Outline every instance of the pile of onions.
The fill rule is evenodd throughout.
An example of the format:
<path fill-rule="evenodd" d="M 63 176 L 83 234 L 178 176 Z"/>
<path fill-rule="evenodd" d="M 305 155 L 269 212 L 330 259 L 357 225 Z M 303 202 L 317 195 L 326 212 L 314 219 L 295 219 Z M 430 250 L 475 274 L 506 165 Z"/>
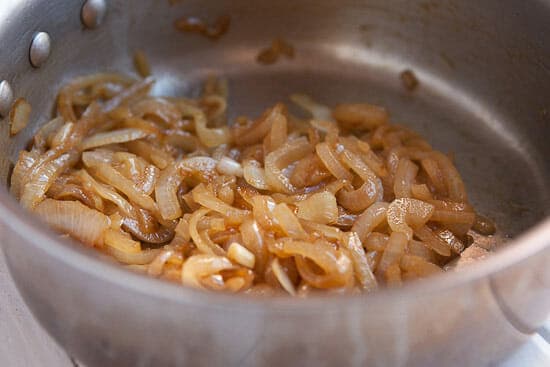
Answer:
<path fill-rule="evenodd" d="M 59 91 L 57 116 L 37 132 L 30 150 L 21 152 L 11 178 L 11 190 L 24 206 L 56 230 L 109 255 L 134 270 L 190 286 L 210 290 L 264 294 L 286 293 L 302 297 L 321 290 L 345 292 L 370 292 L 384 285 L 393 286 L 441 272 L 443 266 L 462 252 L 469 243 L 468 234 L 472 227 L 490 236 L 496 229 L 488 219 L 476 214 L 468 200 L 462 179 L 448 156 L 434 150 L 422 138 L 403 127 L 390 124 L 386 109 L 368 104 L 340 104 L 333 109 L 315 102 L 309 96 L 295 95 L 292 100 L 312 116 L 305 120 L 289 114 L 285 105 L 277 104 L 254 121 L 244 117 L 229 125 L 226 116 L 226 84 L 221 80 L 209 79 L 200 98 L 153 97 L 148 94 L 154 81 L 144 73 L 141 81 L 114 74 L 98 74 L 75 79 Z"/>

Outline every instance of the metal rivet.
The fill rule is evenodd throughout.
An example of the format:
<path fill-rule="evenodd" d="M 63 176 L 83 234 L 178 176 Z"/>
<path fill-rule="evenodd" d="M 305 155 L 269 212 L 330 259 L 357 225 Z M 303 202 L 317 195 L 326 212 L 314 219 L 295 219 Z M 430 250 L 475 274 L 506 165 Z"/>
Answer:
<path fill-rule="evenodd" d="M 13 93 L 12 89 L 10 85 L 6 80 L 2 80 L 0 83 L 0 116 L 7 116 L 10 110 L 13 100 Z"/>
<path fill-rule="evenodd" d="M 84 25 L 88 28 L 92 29 L 98 27 L 101 23 L 105 15 L 107 9 L 107 5 L 105 0 L 87 0 L 84 4 L 81 11 L 81 20 Z"/>
<path fill-rule="evenodd" d="M 36 68 L 42 66 L 49 56 L 51 47 L 51 41 L 50 37 L 47 33 L 43 32 L 38 32 L 34 37 L 31 43 L 30 50 L 30 61 L 32 65 Z"/>

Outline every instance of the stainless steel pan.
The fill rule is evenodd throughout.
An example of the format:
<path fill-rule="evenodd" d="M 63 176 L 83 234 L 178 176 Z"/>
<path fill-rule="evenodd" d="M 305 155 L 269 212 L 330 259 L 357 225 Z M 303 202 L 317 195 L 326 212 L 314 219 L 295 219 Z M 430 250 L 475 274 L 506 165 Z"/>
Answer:
<path fill-rule="evenodd" d="M 0 122 L 0 175 L 4 184 L 18 152 L 48 117 L 59 85 L 74 76 L 104 70 L 132 72 L 131 53 L 138 48 L 146 52 L 152 64 L 158 93 L 194 94 L 206 74 L 217 72 L 229 76 L 231 116 L 256 113 L 293 92 L 306 92 L 328 104 L 343 101 L 369 101 L 389 107 L 393 119 L 417 130 L 442 151 L 453 151 L 475 207 L 498 223 L 499 235 L 511 239 L 493 256 L 464 269 L 395 290 L 385 290 L 366 297 L 318 298 L 306 300 L 289 298 L 255 299 L 199 292 L 136 275 L 100 259 L 93 251 L 62 241 L 18 207 L 3 185 L 0 189 L 0 221 L 4 229 L 2 242 L 10 270 L 20 291 L 36 317 L 61 345 L 89 366 L 208 365 L 354 365 L 358 366 L 451 365 L 479 366 L 500 361 L 544 322 L 550 309 L 550 158 L 550 2 L 546 0 L 426 1 L 393 0 L 297 1 L 222 1 L 186 0 L 170 7 L 168 1 L 89 0 L 82 17 L 83 1 L 1 0 L 0 9 L 0 81 L 0 107 L 9 103 L 10 95 L 23 96 L 33 104 L 32 124 L 16 137 L 10 138 L 6 119 Z M 211 20 L 224 13 L 232 16 L 230 32 L 217 42 L 175 31 L 172 25 L 177 16 L 191 15 Z M 256 53 L 279 35 L 296 46 L 297 58 L 270 66 L 256 64 Z M 420 81 L 420 88 L 411 94 L 402 87 L 398 75 L 404 69 L 413 69 Z M 49 34 L 49 50 L 44 34 L 30 46 L 39 31 Z M 102 3 L 107 13 L 100 18 Z"/>

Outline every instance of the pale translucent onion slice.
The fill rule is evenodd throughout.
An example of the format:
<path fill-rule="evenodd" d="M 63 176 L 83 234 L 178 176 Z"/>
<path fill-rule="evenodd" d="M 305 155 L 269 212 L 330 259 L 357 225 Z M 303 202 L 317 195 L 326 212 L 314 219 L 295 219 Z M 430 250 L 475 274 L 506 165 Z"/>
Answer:
<path fill-rule="evenodd" d="M 386 215 L 388 208 L 388 203 L 382 202 L 377 202 L 372 205 L 368 208 L 359 216 L 357 218 L 352 227 L 352 231 L 356 232 L 363 243 L 366 238 L 375 228 L 386 220 Z"/>
<path fill-rule="evenodd" d="M 193 117 L 195 124 L 195 130 L 200 141 L 203 144 L 207 147 L 215 147 L 223 144 L 227 144 L 231 142 L 231 135 L 228 128 L 226 126 L 217 128 L 207 128 L 207 120 L 205 114 L 200 109 L 189 104 L 185 105 L 180 104 L 180 109 L 183 115 L 189 115 Z"/>
<path fill-rule="evenodd" d="M 196 156 L 194 157 L 185 158 L 177 162 L 177 165 L 182 172 L 187 172 L 193 174 L 197 174 L 203 179 L 208 181 L 217 175 L 216 168 L 218 161 L 212 158 L 203 156 Z"/>
<path fill-rule="evenodd" d="M 112 186 L 124 194 L 133 202 L 145 209 L 153 213 L 158 213 L 158 208 L 155 202 L 150 196 L 146 195 L 137 188 L 133 182 L 125 177 L 113 167 L 104 163 L 100 163 L 92 165 L 94 175 L 104 182 Z"/>
<path fill-rule="evenodd" d="M 162 218 L 166 220 L 172 220 L 181 217 L 182 212 L 177 195 L 177 191 L 183 180 L 183 176 L 178 168 L 176 164 L 170 164 L 169 166 L 162 170 L 155 186 L 155 198 Z"/>
<path fill-rule="evenodd" d="M 267 230 L 271 230 L 275 224 L 275 220 L 273 215 L 273 211 L 277 205 L 271 196 L 257 195 L 252 197 L 251 201 L 253 209 L 253 215 L 255 219 L 261 226 Z"/>
<path fill-rule="evenodd" d="M 406 252 L 408 254 L 420 257 L 429 262 L 435 263 L 439 263 L 439 258 L 435 251 L 433 250 L 423 242 L 414 240 L 410 240 L 407 245 Z"/>
<path fill-rule="evenodd" d="M 237 263 L 243 266 L 250 268 L 254 268 L 255 264 L 255 255 L 245 247 L 236 242 L 230 243 L 227 253 L 227 257 Z"/>
<path fill-rule="evenodd" d="M 378 232 L 371 232 L 367 237 L 363 243 L 364 247 L 369 251 L 378 251 L 383 252 L 386 246 L 389 239 L 389 236 L 385 234 Z"/>
<path fill-rule="evenodd" d="M 440 267 L 434 264 L 427 261 L 421 257 L 416 256 L 412 255 L 403 255 L 400 261 L 400 265 L 403 270 L 409 272 L 413 272 L 416 276 L 421 277 L 425 277 L 437 274 L 441 274 L 443 271 Z"/>
<path fill-rule="evenodd" d="M 136 140 L 142 139 L 148 136 L 148 132 L 138 129 L 127 128 L 105 132 L 101 132 L 94 135 L 90 136 L 83 140 L 79 147 L 80 150 L 86 150 L 112 144 L 120 143 L 124 143 Z"/>
<path fill-rule="evenodd" d="M 219 213 L 226 217 L 229 222 L 233 224 L 240 224 L 245 218 L 251 214 L 250 211 L 236 208 L 231 206 L 219 199 L 202 184 L 200 184 L 192 190 L 193 200 L 204 207 Z"/>
<path fill-rule="evenodd" d="M 213 255 L 218 255 L 222 256 L 225 255 L 225 251 L 220 247 L 216 244 L 212 242 L 209 237 L 199 232 L 197 227 L 199 222 L 210 210 L 208 209 L 200 209 L 195 211 L 194 211 L 189 220 L 189 232 L 192 239 L 196 247 L 203 253 Z"/>
<path fill-rule="evenodd" d="M 304 200 L 297 203 L 297 215 L 299 218 L 323 224 L 327 224 L 336 223 L 338 216 L 338 209 L 335 195 L 329 192 L 324 191 L 322 192 L 313 194 Z"/>
<path fill-rule="evenodd" d="M 281 146 L 287 141 L 288 137 L 288 127 L 287 120 L 284 114 L 280 114 L 275 122 L 271 124 L 271 129 L 269 133 L 264 140 L 264 155 L 277 149 Z"/>
<path fill-rule="evenodd" d="M 77 174 L 83 181 L 84 187 L 85 187 L 94 192 L 104 199 L 110 201 L 119 207 L 124 214 L 131 217 L 134 214 L 132 205 L 125 199 L 115 191 L 108 187 L 98 182 L 92 177 L 84 170 L 80 170 Z"/>
<path fill-rule="evenodd" d="M 62 88 L 59 94 L 57 108 L 59 114 L 63 117 L 64 121 L 70 121 L 75 122 L 77 119 L 73 107 L 73 100 L 77 91 L 86 89 L 101 83 L 112 83 L 126 87 L 132 84 L 133 80 L 124 76 L 117 74 L 100 73 L 82 77 L 74 78 Z"/>
<path fill-rule="evenodd" d="M 68 122 L 66 123 L 60 127 L 56 133 L 52 135 L 48 142 L 51 148 L 56 148 L 54 147 L 60 146 L 65 142 L 69 140 L 72 134 L 74 134 L 75 128 L 76 128 L 74 123 L 72 122 Z"/>
<path fill-rule="evenodd" d="M 402 286 L 402 274 L 399 263 L 395 263 L 391 265 L 390 265 L 384 273 L 383 273 L 386 283 L 387 287 L 398 288 Z"/>
<path fill-rule="evenodd" d="M 30 120 L 32 109 L 31 105 L 23 98 L 18 98 L 14 103 L 10 111 L 9 115 L 10 129 L 10 133 L 12 136 L 18 133 L 26 127 Z"/>
<path fill-rule="evenodd" d="M 118 261 L 121 263 L 129 265 L 144 265 L 149 264 L 158 256 L 161 251 L 160 249 L 148 249 L 135 253 L 130 253 L 121 251 L 114 247 L 106 247 L 106 251 Z"/>
<path fill-rule="evenodd" d="M 76 152 L 72 151 L 70 153 L 66 153 L 44 165 L 39 169 L 33 172 L 29 180 L 22 189 L 20 202 L 23 207 L 28 209 L 32 209 L 45 198 L 46 193 L 57 177 L 58 177 L 66 170 L 76 163 L 78 158 Z"/>
<path fill-rule="evenodd" d="M 364 250 L 361 242 L 356 232 L 349 232 L 344 235 L 344 239 L 341 244 L 349 251 L 353 265 L 355 276 L 361 288 L 368 292 L 377 289 L 377 282 L 370 267 Z"/>
<path fill-rule="evenodd" d="M 116 249 L 122 252 L 129 253 L 138 253 L 141 251 L 141 247 L 140 242 L 132 240 L 130 235 L 120 230 L 107 229 L 104 233 L 104 243 L 106 247 L 111 247 Z"/>
<path fill-rule="evenodd" d="M 290 295 L 295 296 L 296 292 L 294 285 L 286 273 L 281 266 L 278 259 L 276 257 L 271 264 L 271 268 L 276 278 L 280 284 Z"/>
<path fill-rule="evenodd" d="M 14 167 L 11 177 L 10 188 L 10 193 L 20 200 L 20 194 L 23 186 L 27 181 L 29 177 L 29 173 L 37 161 L 40 154 L 38 150 L 32 150 L 29 152 L 22 150 L 19 155 L 17 162 Z"/>
<path fill-rule="evenodd" d="M 46 199 L 37 205 L 34 211 L 43 221 L 51 227 L 63 233 L 67 234 L 89 246 L 103 246 L 103 233 L 110 227 L 110 222 L 109 218 L 97 210 L 91 209 L 76 201 L 59 201 L 51 199 Z"/>
<path fill-rule="evenodd" d="M 415 178 L 418 172 L 418 168 L 413 162 L 406 158 L 400 159 L 395 175 L 394 180 L 393 192 L 396 198 L 405 198 L 413 196 L 411 190 L 414 183 Z"/>
<path fill-rule="evenodd" d="M 96 149 L 98 150 L 83 152 L 81 158 L 83 162 L 87 167 L 91 167 L 100 163 L 104 163 L 109 164 L 113 162 L 114 158 L 114 153 L 112 150 L 102 149 Z"/>
<path fill-rule="evenodd" d="M 295 162 L 312 151 L 312 147 L 304 136 L 296 139 L 289 141 L 276 150 L 268 154 L 265 159 L 265 171 L 267 183 L 276 191 L 288 194 L 294 194 L 297 190 L 290 182 L 289 178 L 284 174 L 283 170 L 288 167 L 291 163 Z"/>
<path fill-rule="evenodd" d="M 408 241 L 406 234 L 399 232 L 392 232 L 390 236 L 377 269 L 377 272 L 384 274 L 385 270 L 386 272 L 390 266 L 394 264 L 399 264 L 401 258 L 404 254 Z"/>
<path fill-rule="evenodd" d="M 34 142 L 35 146 L 39 149 L 46 149 L 46 144 L 52 135 L 57 131 L 64 125 L 64 121 L 62 117 L 59 116 L 54 118 L 42 126 L 39 130 L 34 137 Z"/>
<path fill-rule="evenodd" d="M 262 190 L 269 190 L 269 186 L 267 182 L 265 171 L 261 166 L 261 164 L 257 161 L 252 159 L 248 159 L 244 161 L 243 168 L 243 175 L 247 183 L 257 189 Z"/>
<path fill-rule="evenodd" d="M 353 213 L 357 213 L 363 211 L 377 201 L 381 201 L 382 199 L 380 189 L 375 181 L 368 180 L 362 185 L 358 189 L 350 191 L 346 190 L 340 190 L 337 195 L 338 204 Z"/>
<path fill-rule="evenodd" d="M 408 198 L 401 198 L 393 201 L 388 207 L 387 216 L 388 223 L 391 229 L 396 232 L 400 232 L 405 234 L 409 240 L 412 239 L 413 234 L 413 230 L 422 227 L 431 217 L 434 211 L 434 206 L 425 202 L 419 200 Z"/>
<path fill-rule="evenodd" d="M 164 266 L 173 255 L 174 255 L 175 251 L 170 249 L 162 250 L 149 265 L 147 269 L 147 274 L 154 277 L 158 277 L 162 274 Z"/>
<path fill-rule="evenodd" d="M 129 104 L 134 101 L 146 95 L 149 91 L 154 83 L 154 79 L 152 77 L 148 77 L 144 79 L 136 82 L 129 87 L 118 94 L 105 103 L 102 110 L 106 113 L 110 112 L 124 104 Z M 74 120 L 66 119 L 68 121 L 72 121 Z"/>
<path fill-rule="evenodd" d="M 222 271 L 232 269 L 235 267 L 227 257 L 206 254 L 201 254 L 197 255 L 194 255 L 190 257 L 184 262 L 181 275 L 183 284 L 197 288 L 203 288 L 202 279 L 213 274 L 218 274 Z"/>
<path fill-rule="evenodd" d="M 260 228 L 257 222 L 252 219 L 247 219 L 239 226 L 239 232 L 241 233 L 243 244 L 248 250 L 254 254 L 255 260 L 254 271 L 259 276 L 259 280 L 262 280 L 264 274 L 266 269 L 268 257 L 268 251 L 264 239 L 264 233 Z"/>
<path fill-rule="evenodd" d="M 174 160 L 172 156 L 164 150 L 154 146 L 149 142 L 137 140 L 127 145 L 129 151 L 137 155 L 142 157 L 159 168 L 164 169 L 170 164 L 174 162 Z"/>
<path fill-rule="evenodd" d="M 293 238 L 298 239 L 307 239 L 309 235 L 305 231 L 301 225 L 299 220 L 290 208 L 285 203 L 277 204 L 273 211 L 273 217 L 286 235 Z"/>
<path fill-rule="evenodd" d="M 228 157 L 224 156 L 219 161 L 216 168 L 221 174 L 239 177 L 243 177 L 243 168 L 240 163 L 235 160 Z"/>
<path fill-rule="evenodd" d="M 337 158 L 336 153 L 332 149 L 327 143 L 318 143 L 315 148 L 317 154 L 329 172 L 337 178 L 337 179 L 351 181 L 353 178 L 352 174 L 341 164 Z"/>
<path fill-rule="evenodd" d="M 343 237 L 344 233 L 339 228 L 329 225 L 322 224 L 306 220 L 301 220 L 300 222 L 305 230 L 309 233 L 315 236 L 319 237 L 323 237 L 330 240 L 337 241 L 343 241 Z"/>

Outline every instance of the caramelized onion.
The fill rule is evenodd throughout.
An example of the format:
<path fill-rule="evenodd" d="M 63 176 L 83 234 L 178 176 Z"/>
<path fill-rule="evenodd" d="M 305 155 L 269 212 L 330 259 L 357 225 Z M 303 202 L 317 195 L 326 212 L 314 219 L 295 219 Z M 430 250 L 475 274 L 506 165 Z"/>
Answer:
<path fill-rule="evenodd" d="M 266 156 L 265 161 L 265 171 L 267 183 L 276 191 L 288 194 L 294 194 L 297 190 L 290 182 L 289 178 L 284 174 L 283 169 L 287 167 L 292 163 L 296 161 L 311 151 L 311 147 L 306 138 L 302 137 L 289 141 L 279 148 Z"/>
<path fill-rule="evenodd" d="M 276 106 L 269 110 L 250 126 L 244 128 L 237 125 L 234 126 L 233 131 L 234 140 L 235 144 L 243 146 L 255 144 L 261 142 L 271 129 L 272 125 L 280 122 L 284 117 L 283 113 L 284 109 L 283 105 L 277 104 Z"/>
<path fill-rule="evenodd" d="M 352 282 L 352 264 L 350 259 L 340 251 L 335 250 L 330 244 L 323 242 L 318 242 L 313 246 L 307 242 L 289 240 L 285 241 L 278 241 L 269 249 L 274 253 L 281 257 L 296 256 L 297 265 L 301 276 L 314 286 L 320 288 L 332 288 L 349 286 Z M 323 271 L 323 274 L 317 274 L 309 270 L 306 259 L 310 260 Z"/>
<path fill-rule="evenodd" d="M 388 114 L 384 108 L 377 106 L 366 104 L 342 104 L 337 106 L 332 110 L 332 115 L 341 125 L 347 129 L 352 129 L 356 131 L 365 130 L 371 130 L 380 125 L 387 123 L 388 119 Z"/>
<path fill-rule="evenodd" d="M 333 110 L 301 94 L 290 97 L 293 101 L 312 115 L 311 121 L 291 115 L 283 104 L 274 105 L 256 120 L 239 116 L 233 125 L 227 119 L 227 83 L 211 76 L 198 98 L 150 96 L 153 79 L 134 80 L 111 74 L 98 74 L 70 81 L 59 93 L 57 117 L 45 124 L 35 136 L 30 151 L 20 153 L 11 178 L 11 192 L 54 229 L 102 250 L 130 268 L 152 276 L 210 290 L 234 292 L 285 292 L 301 296 L 322 291 L 341 294 L 373 291 L 380 285 L 393 286 L 441 272 L 446 263 L 462 255 L 471 228 L 490 235 L 496 228 L 468 203 L 465 187 L 450 157 L 433 150 L 429 143 L 406 127 L 388 123 L 388 114 L 383 108 L 367 104 L 340 104 Z M 222 19 L 219 25 L 185 24 L 213 38 L 227 23 Z M 273 41 L 272 54 L 292 56 L 293 49 L 280 40 Z M 136 65 L 143 76 L 151 72 L 139 54 Z"/>
<path fill-rule="evenodd" d="M 145 232 L 141 230 L 140 225 L 138 221 L 132 218 L 124 218 L 122 226 L 126 230 L 131 233 L 134 237 L 143 242 L 147 244 L 154 245 L 161 245 L 170 242 L 174 238 L 175 232 L 169 228 L 163 227 L 153 232 Z"/>
<path fill-rule="evenodd" d="M 451 246 L 446 242 L 442 239 L 434 234 L 430 228 L 425 226 L 415 229 L 414 234 L 427 245 L 439 254 L 447 257 L 451 255 Z"/>
<path fill-rule="evenodd" d="M 375 202 L 381 200 L 380 189 L 374 181 L 367 181 L 359 188 L 352 191 L 344 190 L 340 190 L 337 196 L 339 204 L 351 212 L 355 213 L 363 211 Z"/>
<path fill-rule="evenodd" d="M 213 147 L 229 143 L 231 140 L 231 136 L 227 127 L 213 128 L 207 128 L 207 120 L 205 114 L 199 109 L 191 105 L 180 105 L 183 115 L 189 115 L 193 117 L 195 124 L 195 129 L 200 142 L 207 147 Z"/>

